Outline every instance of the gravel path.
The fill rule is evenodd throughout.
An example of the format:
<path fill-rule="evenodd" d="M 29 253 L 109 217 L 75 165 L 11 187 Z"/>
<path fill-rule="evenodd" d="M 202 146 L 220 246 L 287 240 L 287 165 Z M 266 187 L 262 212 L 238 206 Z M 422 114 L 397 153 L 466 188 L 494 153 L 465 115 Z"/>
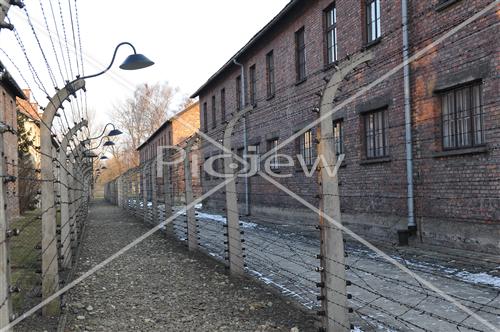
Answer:
<path fill-rule="evenodd" d="M 272 292 L 248 279 L 231 278 L 227 275 L 224 266 L 201 254 L 191 254 L 175 240 L 165 238 L 163 234 L 157 233 L 70 291 L 66 298 L 68 314 L 65 331 L 290 331 L 316 331 L 315 319 L 289 302 L 275 296 Z M 145 225 L 118 208 L 99 201 L 92 206 L 76 275 L 80 275 L 149 230 Z"/>

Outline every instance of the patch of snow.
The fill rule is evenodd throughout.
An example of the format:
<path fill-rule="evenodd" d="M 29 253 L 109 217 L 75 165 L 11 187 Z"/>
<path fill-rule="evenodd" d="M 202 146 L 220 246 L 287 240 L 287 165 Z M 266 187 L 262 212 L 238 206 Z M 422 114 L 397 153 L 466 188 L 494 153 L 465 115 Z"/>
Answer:
<path fill-rule="evenodd" d="M 465 281 L 476 284 L 482 284 L 489 285 L 495 287 L 500 288 L 500 277 L 496 277 L 488 274 L 489 273 L 472 273 L 464 271 L 458 273 L 455 275 Z"/>

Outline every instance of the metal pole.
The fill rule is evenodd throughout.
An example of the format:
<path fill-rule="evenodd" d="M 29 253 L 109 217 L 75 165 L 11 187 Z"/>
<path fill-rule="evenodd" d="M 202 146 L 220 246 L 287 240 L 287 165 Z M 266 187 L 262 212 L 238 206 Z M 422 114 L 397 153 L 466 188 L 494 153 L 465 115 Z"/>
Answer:
<path fill-rule="evenodd" d="M 41 145 L 40 143 L 41 159 L 41 171 L 42 183 L 41 187 L 42 195 L 42 269 L 42 298 L 46 299 L 58 290 L 59 284 L 56 232 L 56 215 L 54 191 L 54 179 L 52 149 L 52 139 L 51 130 L 54 117 L 57 111 L 65 100 L 72 94 L 85 87 L 85 80 L 76 80 L 57 92 L 57 93 L 50 101 L 43 114 L 43 123 L 40 127 Z M 60 312 L 60 299 L 56 299 L 43 307 L 42 312 L 45 316 L 57 316 Z"/>
<path fill-rule="evenodd" d="M 409 47 L 408 24 L 408 4 L 407 0 L 402 0 L 403 45 L 403 56 L 404 66 L 403 70 L 404 76 L 404 94 L 405 116 L 405 135 L 406 157 L 407 183 L 407 193 L 408 223 L 408 229 L 412 231 L 416 231 L 416 225 L 414 215 L 414 193 L 413 170 L 412 133 L 411 122 L 411 101 L 410 78 L 410 65 L 408 61 L 409 57 Z"/>
<path fill-rule="evenodd" d="M 351 330 L 348 317 L 348 305 L 347 301 L 345 253 L 342 231 L 326 222 L 322 215 L 320 215 L 321 245 L 320 249 L 322 286 L 321 290 L 322 306 L 321 312 L 323 324 L 327 332 L 347 332 Z M 318 148 L 319 155 L 323 156 L 324 164 L 320 166 L 319 177 L 321 192 L 320 207 L 324 215 L 329 216 L 341 224 L 340 198 L 338 182 L 338 176 L 336 172 L 332 175 L 323 169 L 333 167 L 337 162 L 335 141 L 332 118 L 324 117 L 317 134 L 319 142 Z M 337 70 L 326 86 L 323 92 L 320 107 L 320 117 L 332 110 L 331 104 L 334 100 L 340 85 L 348 73 L 361 64 L 370 60 L 373 56 L 369 53 L 356 56 Z"/>

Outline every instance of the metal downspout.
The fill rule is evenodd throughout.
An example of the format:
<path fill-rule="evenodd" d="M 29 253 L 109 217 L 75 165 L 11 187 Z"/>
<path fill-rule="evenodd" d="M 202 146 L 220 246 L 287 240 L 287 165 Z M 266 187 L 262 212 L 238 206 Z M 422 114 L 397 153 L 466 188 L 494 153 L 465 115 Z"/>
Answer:
<path fill-rule="evenodd" d="M 407 180 L 407 195 L 408 217 L 408 229 L 412 231 L 416 231 L 416 224 L 414 214 L 414 194 L 413 171 L 412 135 L 411 104 L 410 76 L 409 53 L 409 42 L 408 19 L 408 0 L 402 0 L 403 49 L 404 73 L 404 99 L 405 121 L 406 158 Z"/>

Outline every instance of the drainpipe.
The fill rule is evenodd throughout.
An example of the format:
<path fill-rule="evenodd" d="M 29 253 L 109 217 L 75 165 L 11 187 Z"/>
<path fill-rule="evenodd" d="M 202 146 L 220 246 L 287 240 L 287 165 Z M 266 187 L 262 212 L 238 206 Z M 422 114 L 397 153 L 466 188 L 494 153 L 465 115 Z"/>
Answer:
<path fill-rule="evenodd" d="M 407 177 L 407 195 L 408 217 L 408 228 L 412 233 L 416 232 L 416 226 L 414 214 L 414 196 L 413 173 L 412 133 L 411 108 L 410 74 L 409 55 L 409 43 L 408 20 L 408 0 L 402 0 L 402 14 L 403 38 L 404 84 L 404 98 L 405 120 L 406 159 Z"/>
<path fill-rule="evenodd" d="M 244 110 L 246 103 L 245 77 L 245 73 L 244 66 L 235 59 L 233 59 L 234 64 L 240 66 L 241 70 L 241 88 L 242 94 L 241 92 L 242 99 L 241 97 L 242 102 L 241 109 Z M 249 198 L 249 181 L 248 176 L 244 176 L 245 194 L 245 215 L 248 216 L 250 215 Z M 244 151 L 244 156 L 248 155 L 248 146 L 247 125 L 246 116 L 243 116 L 243 129 Z"/>

